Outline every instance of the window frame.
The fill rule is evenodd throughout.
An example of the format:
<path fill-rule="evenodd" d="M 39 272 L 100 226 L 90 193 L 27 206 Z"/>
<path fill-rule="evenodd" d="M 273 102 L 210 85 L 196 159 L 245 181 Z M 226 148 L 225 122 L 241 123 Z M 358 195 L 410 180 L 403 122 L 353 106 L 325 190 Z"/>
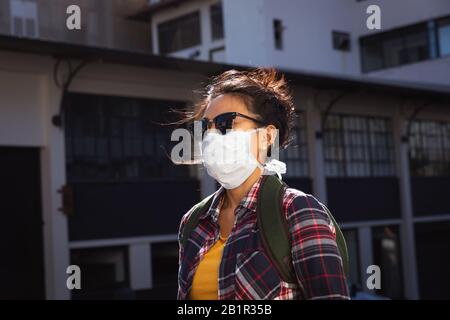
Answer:
<path fill-rule="evenodd" d="M 411 64 L 443 57 L 448 55 L 442 55 L 441 53 L 438 35 L 439 25 L 444 21 L 450 19 L 450 15 L 436 18 L 423 21 L 409 25 L 396 28 L 387 31 L 361 36 L 359 39 L 360 63 L 360 68 L 362 73 L 367 73 Z M 416 33 L 421 27 L 423 32 L 425 32 L 426 40 L 425 46 L 427 50 L 425 58 L 411 61 L 407 59 L 403 62 L 392 65 L 387 65 L 385 51 L 383 46 L 386 41 L 390 39 L 400 39 L 402 43 L 402 49 L 407 49 L 406 38 L 411 35 Z M 377 67 L 367 67 L 367 56 L 365 53 L 365 49 L 372 45 L 380 52 L 381 66 Z"/>
<path fill-rule="evenodd" d="M 338 113 L 333 113 L 328 116 L 323 129 L 323 148 L 324 168 L 326 177 L 390 177 L 395 176 L 396 172 L 392 120 L 388 117 Z M 374 151 L 380 148 L 387 151 L 385 159 L 376 159 L 373 154 L 379 154 Z M 376 121 L 383 121 L 384 130 L 379 130 L 373 129 L 376 124 Z M 335 127 L 331 127 L 330 123 L 334 118 L 336 122 Z M 384 143 L 381 147 L 378 140 L 381 136 Z M 351 126 L 345 127 L 348 122 L 352 122 Z M 384 165 L 387 167 L 380 167 Z"/>
<path fill-rule="evenodd" d="M 192 179 L 192 173 L 189 167 L 183 166 L 175 166 L 170 160 L 170 149 L 174 143 L 170 139 L 170 130 L 175 128 L 159 124 L 170 122 L 167 117 L 176 116 L 170 112 L 170 108 L 182 108 L 186 107 L 186 102 L 182 101 L 140 98 L 78 93 L 69 93 L 65 103 L 65 118 L 66 168 L 68 182 L 136 182 L 177 179 Z M 103 147 L 107 149 L 104 153 L 99 151 Z M 106 145 L 100 147 L 101 142 Z"/>
<path fill-rule="evenodd" d="M 305 118 L 306 114 L 304 111 L 297 111 L 291 134 L 295 135 L 293 141 L 286 149 L 280 149 L 279 160 L 285 162 L 287 167 L 287 171 L 285 175 L 286 178 L 303 178 L 309 176 L 309 161 L 307 131 Z M 295 173 L 291 174 L 292 170 Z"/>
<path fill-rule="evenodd" d="M 157 24 L 156 29 L 158 44 L 158 48 L 159 54 L 163 55 L 188 49 L 196 47 L 202 45 L 202 27 L 200 10 L 194 10 L 196 11 L 189 12 L 177 17 L 160 22 Z M 190 20 L 194 20 L 198 30 L 196 30 L 196 35 L 195 39 L 187 43 L 183 43 L 183 32 L 187 30 L 192 30 L 192 28 L 183 28 L 183 24 Z M 169 27 L 170 24 L 172 28 L 174 24 L 178 27 L 175 33 L 172 29 L 170 33 L 174 34 L 170 42 L 172 44 L 166 47 L 164 45 L 164 41 L 167 41 L 162 33 L 167 30 L 160 30 L 163 28 L 171 29 Z M 173 45 L 177 42 L 181 42 L 175 45 Z"/>
<path fill-rule="evenodd" d="M 223 2 L 219 1 L 209 6 L 209 13 L 211 33 L 211 40 L 214 41 L 219 41 L 224 39 L 225 37 L 224 21 L 223 16 L 223 8 L 222 3 Z M 221 32 L 217 33 L 215 33 L 215 26 L 219 26 L 220 25 Z M 220 18 L 218 21 L 214 21 L 214 17 L 218 18 L 219 13 L 220 14 Z M 214 10 L 218 10 L 215 13 Z"/>
<path fill-rule="evenodd" d="M 411 129 L 409 139 L 408 157 L 411 176 L 418 177 L 450 176 L 450 148 L 450 121 L 440 120 L 415 119 L 410 123 Z M 434 154 L 442 154 L 439 160 L 428 160 L 428 163 L 415 168 L 414 161 L 419 162 L 421 161 L 420 156 L 415 156 L 421 153 L 433 157 Z M 438 145 L 434 146 L 426 146 L 428 139 L 435 139 L 439 141 Z M 435 126 L 436 131 L 430 130 L 431 126 Z M 447 169 L 445 169 L 445 164 L 449 165 Z M 431 150 L 435 151 L 439 151 L 433 154 Z M 448 131 L 448 135 L 446 135 L 446 130 Z M 432 173 L 428 171 L 432 169 Z M 444 170 L 448 170 L 447 174 Z M 418 170 L 425 170 L 421 172 Z"/>

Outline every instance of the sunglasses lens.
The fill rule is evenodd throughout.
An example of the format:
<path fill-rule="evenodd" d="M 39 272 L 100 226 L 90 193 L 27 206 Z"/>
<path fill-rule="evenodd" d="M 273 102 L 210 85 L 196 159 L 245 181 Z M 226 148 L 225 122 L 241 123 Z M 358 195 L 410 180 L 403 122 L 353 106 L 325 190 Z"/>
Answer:
<path fill-rule="evenodd" d="M 234 118 L 235 118 L 233 114 L 229 113 L 231 114 L 227 114 L 219 115 L 215 120 L 215 126 L 222 134 L 226 134 L 226 131 L 232 129 L 233 122 Z"/>

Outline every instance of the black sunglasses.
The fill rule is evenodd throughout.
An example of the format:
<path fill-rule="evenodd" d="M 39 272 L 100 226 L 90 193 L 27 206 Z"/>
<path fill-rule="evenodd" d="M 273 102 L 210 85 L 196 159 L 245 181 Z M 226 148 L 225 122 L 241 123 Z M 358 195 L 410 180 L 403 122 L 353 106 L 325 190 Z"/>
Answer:
<path fill-rule="evenodd" d="M 240 117 L 251 120 L 259 124 L 263 124 L 263 122 L 259 120 L 243 114 L 236 112 L 227 112 L 219 115 L 212 119 L 205 118 L 201 119 L 202 131 L 202 138 L 206 132 L 210 127 L 210 123 L 214 123 L 216 129 L 220 131 L 222 134 L 226 134 L 227 130 L 231 130 L 233 126 L 233 122 L 236 117 Z"/>

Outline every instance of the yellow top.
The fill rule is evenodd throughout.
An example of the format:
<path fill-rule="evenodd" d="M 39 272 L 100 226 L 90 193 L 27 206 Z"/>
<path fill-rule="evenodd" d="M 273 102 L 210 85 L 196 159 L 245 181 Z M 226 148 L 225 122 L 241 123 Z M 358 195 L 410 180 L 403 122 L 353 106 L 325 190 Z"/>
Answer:
<path fill-rule="evenodd" d="M 193 278 L 192 287 L 190 293 L 190 299 L 195 300 L 218 300 L 218 286 L 219 266 L 221 261 L 223 248 L 226 242 L 226 238 L 224 238 L 219 234 L 219 238 L 203 257 L 198 266 Z"/>

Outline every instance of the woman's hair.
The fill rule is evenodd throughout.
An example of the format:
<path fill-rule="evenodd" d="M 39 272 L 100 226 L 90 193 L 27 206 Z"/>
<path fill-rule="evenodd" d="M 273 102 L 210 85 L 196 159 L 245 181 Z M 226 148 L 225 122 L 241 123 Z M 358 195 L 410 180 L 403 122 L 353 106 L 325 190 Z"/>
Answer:
<path fill-rule="evenodd" d="M 263 125 L 273 125 L 278 129 L 279 135 L 279 144 L 281 148 L 285 148 L 290 143 L 291 137 L 291 130 L 294 122 L 295 112 L 295 108 L 284 75 L 278 72 L 273 68 L 257 68 L 247 71 L 240 71 L 233 69 L 226 71 L 219 75 L 211 78 L 209 83 L 204 89 L 202 93 L 202 98 L 194 107 L 194 111 L 186 112 L 183 113 L 183 118 L 179 123 L 186 123 L 201 119 L 210 101 L 222 94 L 231 94 L 235 96 L 240 97 L 250 111 L 256 115 L 262 121 Z"/>

